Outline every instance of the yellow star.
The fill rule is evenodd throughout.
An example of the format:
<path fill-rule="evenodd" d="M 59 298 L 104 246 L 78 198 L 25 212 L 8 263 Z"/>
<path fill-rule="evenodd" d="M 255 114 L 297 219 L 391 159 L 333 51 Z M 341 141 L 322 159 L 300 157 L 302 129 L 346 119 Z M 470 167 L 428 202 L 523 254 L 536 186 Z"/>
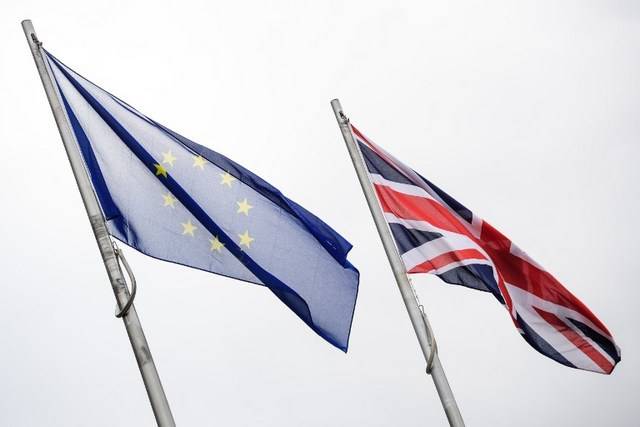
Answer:
<path fill-rule="evenodd" d="M 232 182 L 237 178 L 235 178 L 227 172 L 223 173 L 220 173 L 220 175 L 222 179 L 220 183 L 222 185 L 226 185 L 229 187 L 233 186 L 232 185 Z"/>
<path fill-rule="evenodd" d="M 194 232 L 197 228 L 192 224 L 190 219 L 185 223 L 181 223 L 181 224 L 183 227 L 183 233 L 181 234 L 185 235 L 187 234 L 193 236 L 194 236 Z"/>
<path fill-rule="evenodd" d="M 198 155 L 199 156 L 194 156 L 194 160 L 193 167 L 198 167 L 202 170 L 204 170 L 204 166 L 206 162 L 206 161 L 202 156 Z"/>
<path fill-rule="evenodd" d="M 218 238 L 218 236 L 214 236 L 214 238 L 213 239 L 209 239 L 211 246 L 210 250 L 212 251 L 216 250 L 215 251 L 221 252 L 222 248 L 225 246 Z"/>
<path fill-rule="evenodd" d="M 242 246 L 247 246 L 247 248 L 250 248 L 250 245 L 255 239 L 251 237 L 250 236 L 248 231 L 244 231 L 246 232 L 242 234 L 238 234 L 238 235 L 240 238 L 240 243 L 238 243 Z"/>
<path fill-rule="evenodd" d="M 156 169 L 155 175 L 157 176 L 161 175 L 167 178 L 167 170 L 160 164 L 155 163 L 154 165 Z"/>
<path fill-rule="evenodd" d="M 240 202 L 236 202 L 238 206 L 237 214 L 238 213 L 244 213 L 247 217 L 249 213 L 249 210 L 253 208 L 253 206 L 248 203 L 246 197 L 244 200 Z"/>
<path fill-rule="evenodd" d="M 177 200 L 172 196 L 170 192 L 168 192 L 165 194 L 161 196 L 164 198 L 164 206 L 170 206 L 171 208 L 175 208 L 175 203 Z"/>
<path fill-rule="evenodd" d="M 166 163 L 170 165 L 172 168 L 174 165 L 174 163 L 177 158 L 172 154 L 171 150 L 169 150 L 169 151 L 165 153 L 165 152 L 162 153 L 163 157 L 163 159 L 162 163 Z"/>

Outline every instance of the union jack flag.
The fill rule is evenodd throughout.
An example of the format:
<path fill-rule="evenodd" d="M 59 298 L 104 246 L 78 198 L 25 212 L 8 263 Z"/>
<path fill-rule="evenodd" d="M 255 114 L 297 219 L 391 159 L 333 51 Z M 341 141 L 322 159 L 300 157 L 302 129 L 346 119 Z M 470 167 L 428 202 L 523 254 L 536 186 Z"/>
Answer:
<path fill-rule="evenodd" d="M 368 170 L 368 174 L 406 270 L 409 274 L 422 273 L 435 274 L 447 283 L 461 285 L 492 293 L 507 309 L 518 331 L 533 348 L 554 360 L 569 367 L 609 374 L 620 360 L 620 351 L 607 328 L 587 307 L 538 264 L 501 233 L 432 183 L 396 159 L 351 126 L 351 130 Z"/>

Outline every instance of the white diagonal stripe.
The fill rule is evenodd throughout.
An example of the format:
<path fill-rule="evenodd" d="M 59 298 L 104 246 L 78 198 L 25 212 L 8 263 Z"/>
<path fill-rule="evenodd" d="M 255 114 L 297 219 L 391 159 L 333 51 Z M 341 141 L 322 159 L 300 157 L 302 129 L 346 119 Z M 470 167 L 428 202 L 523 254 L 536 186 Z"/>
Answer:
<path fill-rule="evenodd" d="M 450 241 L 449 247 L 454 248 L 450 250 L 469 249 L 475 249 L 482 253 L 487 259 L 490 259 L 489 255 L 477 243 L 467 236 L 463 234 L 451 232 L 437 227 L 426 221 L 402 219 L 391 213 L 385 212 L 384 217 L 389 224 L 394 223 L 402 225 L 408 229 L 414 229 L 422 231 L 432 232 L 441 234 L 444 237 L 438 240 Z"/>
<path fill-rule="evenodd" d="M 477 245 L 464 235 L 452 235 L 445 238 L 437 238 L 412 249 L 401 255 L 407 269 L 410 270 L 414 267 L 426 261 L 447 253 L 454 251 L 469 249 L 477 250 Z"/>
<path fill-rule="evenodd" d="M 400 183 L 393 181 L 388 180 L 382 176 L 378 174 L 369 173 L 369 176 L 372 183 L 390 188 L 395 191 L 404 194 L 413 196 L 422 197 L 428 199 L 434 200 L 432 196 L 423 189 L 415 185 L 411 184 Z"/>
<path fill-rule="evenodd" d="M 530 327 L 564 357 L 576 366 L 602 373 L 602 369 L 568 339 L 547 322 L 535 311 L 534 306 L 557 316 L 570 328 L 588 342 L 606 359 L 611 363 L 615 364 L 612 358 L 598 345 L 566 319 L 571 318 L 587 325 L 605 337 L 610 338 L 608 334 L 598 328 L 588 319 L 576 311 L 540 298 L 511 284 L 504 282 L 507 288 L 517 312 Z"/>
<path fill-rule="evenodd" d="M 578 321 L 586 325 L 604 337 L 612 340 L 612 337 L 606 332 L 602 330 L 587 318 L 580 313 L 565 306 L 559 305 L 544 299 L 513 285 L 505 282 L 507 286 L 508 291 L 512 298 L 512 301 L 522 306 L 528 305 L 538 307 L 545 311 L 553 313 L 558 315 L 562 318 L 570 318 Z"/>

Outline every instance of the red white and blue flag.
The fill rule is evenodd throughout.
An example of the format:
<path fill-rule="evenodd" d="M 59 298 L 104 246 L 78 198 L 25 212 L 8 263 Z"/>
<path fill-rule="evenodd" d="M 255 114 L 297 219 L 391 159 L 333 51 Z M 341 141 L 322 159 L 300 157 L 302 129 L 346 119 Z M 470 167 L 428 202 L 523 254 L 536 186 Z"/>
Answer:
<path fill-rule="evenodd" d="M 352 132 L 366 165 L 369 177 L 404 264 L 408 273 L 432 273 L 448 283 L 461 285 L 492 293 L 508 310 L 517 329 L 528 343 L 541 353 L 564 365 L 575 368 L 609 374 L 620 359 L 620 351 L 607 328 L 588 308 L 552 276 L 500 232 L 429 181 L 394 158 L 351 126 Z"/>

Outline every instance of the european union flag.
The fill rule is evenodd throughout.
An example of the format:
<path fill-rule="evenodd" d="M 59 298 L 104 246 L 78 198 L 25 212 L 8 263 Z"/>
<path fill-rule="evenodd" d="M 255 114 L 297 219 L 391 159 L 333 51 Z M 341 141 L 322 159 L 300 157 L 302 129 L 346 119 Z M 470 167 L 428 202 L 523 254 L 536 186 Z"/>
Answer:
<path fill-rule="evenodd" d="M 79 75 L 46 51 L 45 60 L 54 81 L 112 236 L 150 256 L 253 283 L 266 286 L 320 336 L 346 352 L 358 288 L 359 272 L 347 260 L 350 244 L 326 224 L 259 177 L 229 159 L 174 132 L 142 114 L 124 102 Z"/>

